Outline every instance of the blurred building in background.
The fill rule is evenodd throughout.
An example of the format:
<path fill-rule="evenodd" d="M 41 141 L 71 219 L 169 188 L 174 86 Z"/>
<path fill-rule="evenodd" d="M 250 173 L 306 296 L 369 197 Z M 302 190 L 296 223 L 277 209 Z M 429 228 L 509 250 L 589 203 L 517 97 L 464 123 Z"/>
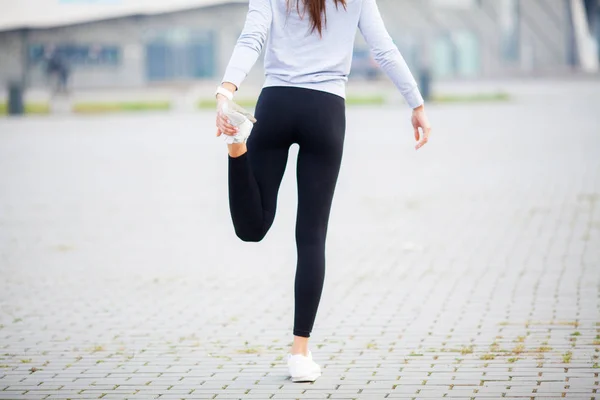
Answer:
<path fill-rule="evenodd" d="M 150 85 L 187 83 L 198 80 L 216 80 L 220 78 L 243 26 L 248 1 L 190 0 L 22 0 L 18 2 L 4 0 L 0 17 L 0 82 L 19 80 L 31 87 L 41 87 L 48 84 L 49 62 L 55 56 L 58 72 L 63 64 L 71 88 L 128 87 L 142 87 Z M 426 65 L 436 79 L 487 78 L 538 74 L 558 74 L 575 70 L 597 71 L 600 54 L 597 47 L 600 40 L 600 10 L 597 0 L 377 0 L 387 27 L 410 66 L 417 73 Z M 353 75 L 375 80 L 380 74 L 372 60 L 367 46 L 358 33 L 354 58 Z M 261 59 L 247 80 L 259 83 L 263 80 Z"/>

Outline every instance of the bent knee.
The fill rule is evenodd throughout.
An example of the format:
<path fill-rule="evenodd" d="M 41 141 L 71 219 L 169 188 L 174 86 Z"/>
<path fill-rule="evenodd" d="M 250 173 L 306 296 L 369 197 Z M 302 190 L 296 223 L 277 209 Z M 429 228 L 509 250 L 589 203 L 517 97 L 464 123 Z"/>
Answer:
<path fill-rule="evenodd" d="M 259 242 L 263 240 L 266 234 L 266 232 L 261 231 L 257 230 L 255 231 L 236 229 L 235 231 L 238 238 L 245 242 Z"/>

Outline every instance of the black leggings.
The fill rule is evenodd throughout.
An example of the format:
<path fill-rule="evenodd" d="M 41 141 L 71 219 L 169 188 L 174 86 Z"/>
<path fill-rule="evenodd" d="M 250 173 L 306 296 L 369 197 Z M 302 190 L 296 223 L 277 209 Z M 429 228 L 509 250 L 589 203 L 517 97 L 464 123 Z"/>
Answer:
<path fill-rule="evenodd" d="M 229 157 L 229 195 L 231 215 L 237 236 L 244 241 L 257 242 L 263 239 L 274 221 L 278 192 L 287 162 L 289 149 L 294 142 L 300 146 L 297 165 L 298 205 L 296 226 L 297 264 L 295 283 L 295 310 L 293 335 L 309 337 L 312 330 L 323 287 L 325 268 L 325 244 L 329 215 L 341 161 L 345 132 L 345 102 L 343 98 L 326 92 L 294 87 L 267 87 L 262 90 L 258 100 L 255 116 L 257 120 L 247 144 L 248 152 L 240 157 L 234 158 Z"/>

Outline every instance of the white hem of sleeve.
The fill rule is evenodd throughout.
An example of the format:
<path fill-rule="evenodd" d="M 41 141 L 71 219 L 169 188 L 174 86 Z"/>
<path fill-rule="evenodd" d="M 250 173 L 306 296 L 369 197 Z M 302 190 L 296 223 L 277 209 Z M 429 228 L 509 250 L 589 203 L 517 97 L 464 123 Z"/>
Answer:
<path fill-rule="evenodd" d="M 246 77 L 246 73 L 241 70 L 234 68 L 228 68 L 225 73 L 221 83 L 228 82 L 232 83 L 233 84 L 239 89 L 242 83 Z"/>
<path fill-rule="evenodd" d="M 408 104 L 412 109 L 414 109 L 424 104 L 424 100 L 417 86 L 414 89 L 409 92 L 404 94 L 403 96 Z"/>

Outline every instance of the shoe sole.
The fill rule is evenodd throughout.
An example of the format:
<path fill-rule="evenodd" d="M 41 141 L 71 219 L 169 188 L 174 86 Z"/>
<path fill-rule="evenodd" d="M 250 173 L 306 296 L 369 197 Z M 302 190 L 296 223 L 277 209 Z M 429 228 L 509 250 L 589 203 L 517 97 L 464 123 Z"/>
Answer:
<path fill-rule="evenodd" d="M 321 375 L 320 373 L 316 374 L 310 375 L 303 377 L 291 377 L 291 380 L 294 382 L 300 383 L 301 382 L 313 382 L 317 380 Z"/>

